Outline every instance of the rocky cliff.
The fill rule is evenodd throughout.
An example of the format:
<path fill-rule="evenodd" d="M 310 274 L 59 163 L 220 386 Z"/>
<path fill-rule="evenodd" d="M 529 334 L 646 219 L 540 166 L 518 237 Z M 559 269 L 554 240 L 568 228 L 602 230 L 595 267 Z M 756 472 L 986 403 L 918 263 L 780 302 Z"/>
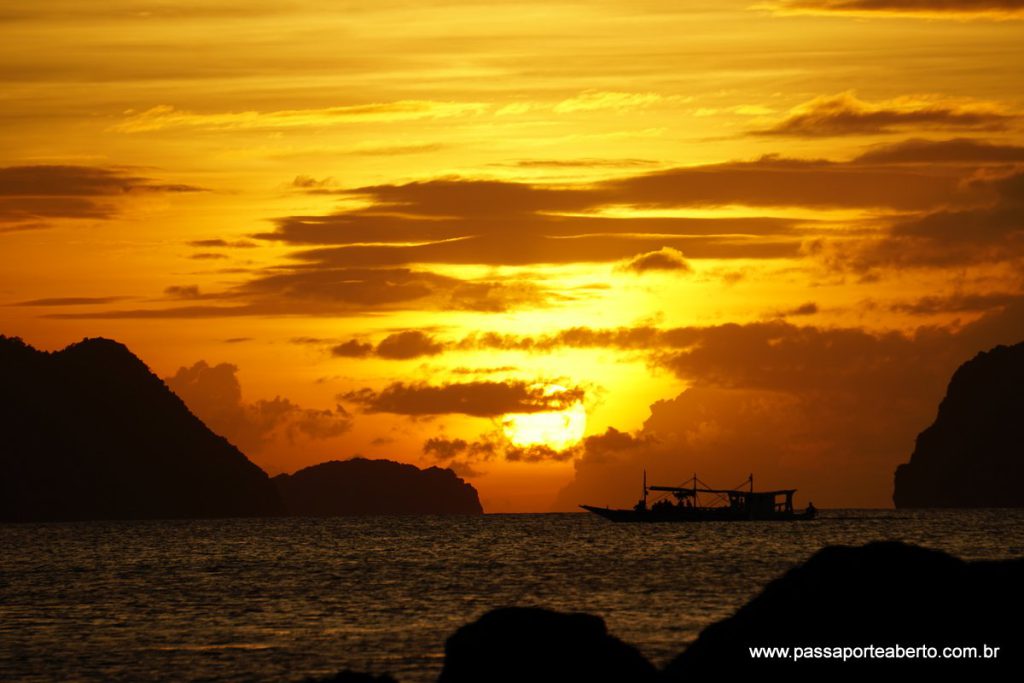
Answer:
<path fill-rule="evenodd" d="M 979 354 L 959 368 L 953 376 L 934 423 L 919 435 L 910 462 L 899 466 L 895 473 L 894 504 L 900 508 L 945 507 L 1024 507 L 1024 342 L 1010 347 L 1000 346 Z"/>

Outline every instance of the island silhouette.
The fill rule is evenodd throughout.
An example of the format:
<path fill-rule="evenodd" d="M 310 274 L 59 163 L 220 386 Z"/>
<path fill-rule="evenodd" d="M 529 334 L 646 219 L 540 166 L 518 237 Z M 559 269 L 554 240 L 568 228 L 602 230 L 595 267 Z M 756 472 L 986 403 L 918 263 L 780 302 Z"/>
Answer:
<path fill-rule="evenodd" d="M 0 337 L 0 424 L 4 446 L 0 454 L 0 519 L 10 521 L 176 518 L 279 515 L 284 511 L 270 477 L 225 439 L 209 430 L 157 376 L 122 344 L 103 338 L 86 339 L 54 353 L 38 351 L 16 338 Z"/>
<path fill-rule="evenodd" d="M 918 435 L 909 463 L 899 465 L 895 472 L 893 501 L 897 508 L 958 507 L 1024 507 L 1024 395 L 1024 342 L 1011 346 L 999 346 L 979 354 L 959 367 L 952 377 L 934 423 Z"/>
<path fill-rule="evenodd" d="M 483 514 L 477 490 L 449 469 L 434 467 L 421 470 L 415 466 L 386 460 L 372 460 L 358 457 L 343 461 L 331 461 L 305 468 L 294 473 L 277 475 L 273 480 L 289 514 L 303 516 L 363 515 L 370 514 Z"/>

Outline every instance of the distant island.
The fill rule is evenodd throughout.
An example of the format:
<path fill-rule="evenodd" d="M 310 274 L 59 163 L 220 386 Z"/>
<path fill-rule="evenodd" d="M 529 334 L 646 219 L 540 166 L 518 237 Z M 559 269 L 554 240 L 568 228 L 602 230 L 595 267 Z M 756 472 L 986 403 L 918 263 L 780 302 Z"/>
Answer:
<path fill-rule="evenodd" d="M 482 514 L 483 510 L 475 488 L 457 476 L 452 470 L 433 467 L 422 470 L 414 466 L 386 460 L 371 460 L 359 457 L 343 461 L 331 461 L 309 467 L 290 474 L 277 475 L 273 479 L 289 514 L 303 516 L 321 516 L 375 514 Z"/>
<path fill-rule="evenodd" d="M 1023 342 L 1012 346 L 999 346 L 978 355 L 958 368 L 952 378 L 934 423 L 919 435 L 909 462 L 896 468 L 893 500 L 897 508 L 952 507 L 1024 507 L 1024 346 Z"/>
<path fill-rule="evenodd" d="M 16 338 L 0 337 L 0 521 L 51 521 L 104 519 L 184 518 L 276 515 L 282 512 L 281 502 L 268 476 L 227 440 L 209 430 L 147 366 L 120 343 L 102 338 L 86 339 L 54 353 L 39 351 Z"/>

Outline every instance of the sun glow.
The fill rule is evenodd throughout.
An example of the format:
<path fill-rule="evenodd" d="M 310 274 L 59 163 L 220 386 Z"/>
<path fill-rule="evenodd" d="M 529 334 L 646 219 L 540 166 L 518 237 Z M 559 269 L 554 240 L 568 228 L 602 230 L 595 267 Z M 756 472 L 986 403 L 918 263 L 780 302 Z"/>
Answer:
<path fill-rule="evenodd" d="M 586 411 L 582 403 L 578 401 L 561 411 L 506 414 L 502 422 L 502 427 L 505 435 L 513 445 L 523 447 L 542 445 L 557 450 L 562 450 L 576 444 L 582 439 L 586 426 Z M 553 385 L 547 389 L 551 392 L 566 391 L 563 387 Z"/>

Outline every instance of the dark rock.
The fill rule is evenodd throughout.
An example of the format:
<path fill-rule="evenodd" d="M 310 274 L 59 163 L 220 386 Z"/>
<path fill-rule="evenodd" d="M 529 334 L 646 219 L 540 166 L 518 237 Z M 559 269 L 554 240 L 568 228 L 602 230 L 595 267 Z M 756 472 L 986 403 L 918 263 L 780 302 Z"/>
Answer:
<path fill-rule="evenodd" d="M 108 339 L 87 339 L 54 353 L 39 352 L 18 339 L 0 336 L 0 520 L 12 521 L 259 516 L 281 513 L 280 501 L 267 475 L 222 437 L 212 433 L 127 347 Z"/>
<path fill-rule="evenodd" d="M 273 478 L 289 514 L 301 516 L 323 516 L 369 514 L 481 514 L 482 508 L 475 488 L 458 477 L 451 470 L 434 467 L 422 470 L 414 466 L 391 461 L 354 458 L 346 461 L 330 461 L 300 470 L 291 475 L 283 474 Z"/>
<path fill-rule="evenodd" d="M 895 473 L 894 504 L 899 508 L 942 507 L 1024 507 L 1024 359 L 1024 342 L 1011 347 L 1001 346 L 980 354 L 960 367 L 953 376 L 935 422 L 918 436 L 915 449 L 908 464 L 899 465 Z"/>
<path fill-rule="evenodd" d="M 1024 559 L 967 563 L 944 553 L 895 542 L 878 542 L 859 547 L 828 547 L 774 581 L 731 617 L 707 627 L 688 649 L 671 662 L 664 671 L 665 681 L 692 681 L 703 675 L 728 671 L 730 680 L 746 674 L 829 672 L 902 666 L 915 671 L 958 668 L 980 671 L 1020 665 L 1022 659 L 1021 618 L 1024 601 L 1020 587 L 1024 581 Z M 863 659 L 847 661 L 832 659 L 754 659 L 749 647 L 860 647 L 869 646 L 914 648 L 924 645 L 936 648 L 940 657 L 944 647 L 976 647 L 982 656 L 985 646 L 999 647 L 998 657 L 985 659 Z"/>
<path fill-rule="evenodd" d="M 473 623 L 460 627 L 446 642 L 444 666 L 438 683 L 502 683 L 586 681 L 590 683 L 642 683 L 656 680 L 657 671 L 635 648 L 608 634 L 604 621 L 593 615 L 560 613 L 538 608 L 504 608 L 491 611 Z"/>

